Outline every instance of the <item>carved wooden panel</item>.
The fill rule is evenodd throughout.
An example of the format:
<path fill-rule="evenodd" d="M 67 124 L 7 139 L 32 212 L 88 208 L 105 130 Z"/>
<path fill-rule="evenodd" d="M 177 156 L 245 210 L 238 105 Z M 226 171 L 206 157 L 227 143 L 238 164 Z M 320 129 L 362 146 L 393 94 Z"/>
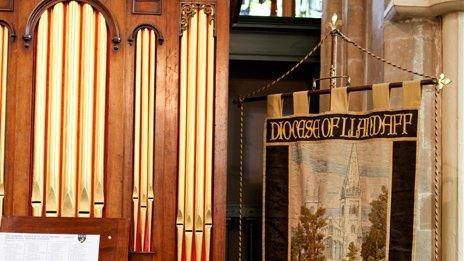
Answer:
<path fill-rule="evenodd" d="M 14 11 L 14 0 L 0 0 L 0 11 L 5 11 L 10 12 Z"/>
<path fill-rule="evenodd" d="M 136 14 L 161 15 L 161 0 L 133 0 L 133 13 Z"/>

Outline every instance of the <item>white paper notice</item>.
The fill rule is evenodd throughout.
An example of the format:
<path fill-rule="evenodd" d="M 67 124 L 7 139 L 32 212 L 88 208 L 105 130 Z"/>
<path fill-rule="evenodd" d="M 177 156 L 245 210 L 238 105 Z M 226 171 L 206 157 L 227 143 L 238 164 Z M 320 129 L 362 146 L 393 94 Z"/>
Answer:
<path fill-rule="evenodd" d="M 39 234 L 17 233 L 0 233 L 0 261 L 58 261 L 98 261 L 100 235 L 82 235 L 52 234 Z"/>

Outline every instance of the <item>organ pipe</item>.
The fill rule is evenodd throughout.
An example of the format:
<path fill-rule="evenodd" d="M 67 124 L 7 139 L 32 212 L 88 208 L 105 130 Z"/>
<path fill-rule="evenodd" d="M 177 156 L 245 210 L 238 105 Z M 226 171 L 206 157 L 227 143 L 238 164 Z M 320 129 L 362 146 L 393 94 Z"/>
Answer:
<path fill-rule="evenodd" d="M 205 261 L 210 261 L 211 230 L 212 228 L 212 189 L 213 145 L 214 108 L 214 76 L 215 52 L 214 29 L 214 25 L 212 20 L 208 18 L 208 48 L 207 59 L 208 68 L 207 75 L 206 114 L 206 141 L 205 148 L 206 146 L 205 157 L 205 256 Z"/>
<path fill-rule="evenodd" d="M 148 237 L 146 246 L 145 250 L 150 250 L 152 245 L 151 241 L 152 223 L 153 215 L 154 193 L 154 147 L 155 117 L 155 84 L 156 80 L 155 77 L 156 55 L 156 39 L 155 32 L 151 30 L 150 33 L 150 45 L 149 78 L 149 94 L 148 131 L 148 210 L 147 208 L 148 214 L 147 218 L 148 220 L 147 229 Z"/>
<path fill-rule="evenodd" d="M 63 217 L 74 217 L 76 214 L 75 194 L 76 174 L 76 166 L 77 134 L 77 118 L 78 112 L 79 68 L 80 44 L 79 37 L 75 32 L 80 32 L 80 7 L 76 2 L 72 2 L 68 5 L 66 25 L 68 29 L 66 33 L 66 39 L 67 47 L 65 51 L 65 75 L 64 96 L 65 100 L 64 105 L 65 115 L 63 127 L 64 138 L 63 149 L 63 172 L 67 174 L 63 176 L 63 181 L 61 213 Z"/>
<path fill-rule="evenodd" d="M 97 38 L 98 38 L 97 42 L 96 83 L 95 82 L 96 88 L 95 117 L 94 156 L 94 167 L 93 171 L 95 176 L 94 179 L 94 217 L 100 218 L 103 217 L 104 199 L 104 157 L 105 125 L 106 90 L 107 60 L 107 31 L 105 19 L 103 15 L 100 12 L 97 17 Z"/>
<path fill-rule="evenodd" d="M 147 252 L 151 251 L 152 243 L 152 230 L 154 202 L 154 154 L 155 112 L 155 93 L 156 51 L 156 35 L 154 29 L 148 28 L 141 28 L 137 33 L 136 38 L 135 83 L 134 150 L 133 195 L 133 229 L 131 250 L 138 252 Z"/>
<path fill-rule="evenodd" d="M 8 43 L 9 31 L 6 26 L 0 26 L 0 40 L 1 62 L 0 64 L 1 68 L 0 72 L 1 82 L 1 89 L 0 96 L 1 94 L 0 107 L 0 145 L 0 225 L 2 220 L 3 210 L 3 203 L 5 194 L 4 181 L 4 176 L 5 138 L 6 111 L 6 95 L 7 83 L 8 61 Z"/>
<path fill-rule="evenodd" d="M 45 136 L 46 92 L 48 65 L 47 59 L 48 55 L 48 26 L 49 22 L 48 15 L 49 11 L 45 11 L 40 18 L 38 26 L 36 57 L 36 69 L 35 92 L 34 121 L 34 148 L 33 173 L 32 196 L 32 212 L 33 216 L 42 216 L 42 212 L 44 195 L 44 179 L 45 173 L 44 169 L 45 155 Z"/>
<path fill-rule="evenodd" d="M 59 197 L 58 197 L 60 181 L 60 147 L 61 125 L 61 108 L 62 86 L 63 65 L 62 58 L 63 49 L 64 19 L 64 9 L 62 3 L 58 3 L 53 8 L 51 19 L 50 52 L 49 57 L 50 61 L 48 94 L 48 116 L 47 136 L 46 171 L 46 216 L 54 217 L 58 216 Z"/>
<path fill-rule="evenodd" d="M 187 62 L 188 37 L 185 32 L 181 37 L 180 72 L 181 70 L 180 79 L 180 90 L 179 119 L 179 145 L 178 190 L 178 207 L 176 224 L 177 222 L 177 251 L 178 253 L 177 260 L 182 261 L 182 256 L 185 214 L 184 210 L 185 202 L 185 172 L 186 168 L 185 164 L 186 148 L 186 143 L 187 99 L 187 76 L 186 72 L 188 67 Z"/>
<path fill-rule="evenodd" d="M 186 175 L 185 198 L 185 233 L 186 255 L 186 261 L 190 261 L 192 256 L 194 209 L 193 203 L 194 199 L 195 165 L 195 115 L 196 108 L 197 70 L 198 33 L 198 16 L 194 15 L 191 19 L 188 34 L 188 60 L 187 79 L 187 106 L 186 135 L 187 139 L 186 144 Z"/>
<path fill-rule="evenodd" d="M 212 166 L 214 115 L 214 62 L 215 58 L 214 15 L 214 5 L 190 3 L 182 5 L 181 43 L 180 66 L 179 145 L 178 200 L 177 235 L 178 260 L 210 260 L 210 251 L 212 222 Z"/>
<path fill-rule="evenodd" d="M 204 214 L 204 195 L 205 163 L 205 141 L 206 99 L 206 74 L 207 66 L 201 66 L 206 65 L 207 59 L 207 18 L 203 10 L 199 10 L 198 15 L 198 55 L 197 82 L 196 113 L 196 122 L 195 131 L 196 135 L 195 156 L 195 246 L 196 260 L 201 260 L 202 250 Z"/>
<path fill-rule="evenodd" d="M 138 225 L 139 217 L 138 219 L 139 207 L 139 194 L 140 172 L 140 114 L 141 108 L 140 110 L 141 103 L 140 99 L 141 87 L 141 64 L 142 50 L 140 47 L 142 43 L 142 33 L 140 30 L 137 35 L 136 56 L 135 91 L 135 109 L 134 132 L 134 157 L 133 190 L 133 232 L 133 250 L 136 251 L 137 247 L 137 239 Z"/>
<path fill-rule="evenodd" d="M 103 217 L 104 198 L 104 166 L 107 68 L 107 25 L 103 16 L 88 4 L 82 4 L 75 1 L 70 1 L 56 4 L 44 12 L 38 22 L 35 59 L 36 63 L 34 117 L 34 133 L 31 206 L 33 216 L 42 216 L 45 208 L 45 216 L 82 217 Z"/>

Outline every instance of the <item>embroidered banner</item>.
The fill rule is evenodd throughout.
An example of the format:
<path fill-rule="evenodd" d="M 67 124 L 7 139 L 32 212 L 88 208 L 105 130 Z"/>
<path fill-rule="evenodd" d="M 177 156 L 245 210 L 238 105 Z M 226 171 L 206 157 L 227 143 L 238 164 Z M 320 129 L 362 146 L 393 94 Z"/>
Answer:
<path fill-rule="evenodd" d="M 342 104 L 332 95 L 332 112 L 315 115 L 297 113 L 291 116 L 282 116 L 282 105 L 280 96 L 269 97 L 268 102 L 269 109 L 265 127 L 264 143 L 263 214 L 263 260 L 430 260 L 432 241 L 431 219 L 432 215 L 430 197 L 433 189 L 418 179 L 430 176 L 430 171 L 417 167 L 426 157 L 420 155 L 426 143 L 419 138 L 423 136 L 422 110 L 406 104 L 418 105 L 418 101 L 411 101 L 404 97 L 420 98 L 420 87 L 411 91 L 419 91 L 419 95 L 403 95 L 403 108 L 361 113 L 346 112 L 347 105 L 343 103 L 346 95 L 341 94 Z M 294 108 L 301 110 L 300 104 L 294 104 Z"/>

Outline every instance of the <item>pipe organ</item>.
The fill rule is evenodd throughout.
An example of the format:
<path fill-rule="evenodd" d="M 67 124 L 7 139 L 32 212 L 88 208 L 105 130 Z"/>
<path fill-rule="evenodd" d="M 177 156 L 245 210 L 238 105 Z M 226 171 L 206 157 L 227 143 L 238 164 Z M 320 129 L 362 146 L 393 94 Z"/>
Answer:
<path fill-rule="evenodd" d="M 46 0 L 22 1 L 0 0 L 0 219 L 0 231 L 4 231 L 2 226 L 20 218 L 26 228 L 34 227 L 35 231 L 76 231 L 87 234 L 79 229 L 86 224 L 97 224 L 94 228 L 101 236 L 101 258 L 106 260 L 115 253 L 105 247 L 111 244 L 124 251 L 114 260 L 225 260 L 225 210 L 227 127 L 229 1 L 205 0 L 133 0 L 121 1 L 99 0 Z M 22 39 L 13 40 L 14 28 L 21 31 Z M 108 226 L 115 219 L 114 225 L 125 224 L 110 232 Z M 125 237 L 110 237 L 116 232 Z M 76 223 L 76 227 L 63 227 L 71 223 Z"/>
<path fill-rule="evenodd" d="M 183 14 L 181 29 L 180 81 L 179 156 L 178 199 L 177 224 L 178 234 L 178 261 L 185 255 L 185 260 L 192 260 L 192 255 L 195 254 L 195 260 L 210 260 L 210 246 L 212 222 L 212 184 L 213 122 L 213 106 L 215 82 L 214 78 L 215 64 L 214 5 L 198 4 L 183 4 L 182 9 Z"/>
<path fill-rule="evenodd" d="M 75 1 L 64 3 L 58 3 L 44 12 L 38 21 L 36 51 L 33 164 L 32 210 L 33 216 L 68 217 L 102 217 L 104 204 L 104 179 L 105 113 L 107 70 L 107 29 L 105 17 L 88 4 L 81 4 Z"/>

